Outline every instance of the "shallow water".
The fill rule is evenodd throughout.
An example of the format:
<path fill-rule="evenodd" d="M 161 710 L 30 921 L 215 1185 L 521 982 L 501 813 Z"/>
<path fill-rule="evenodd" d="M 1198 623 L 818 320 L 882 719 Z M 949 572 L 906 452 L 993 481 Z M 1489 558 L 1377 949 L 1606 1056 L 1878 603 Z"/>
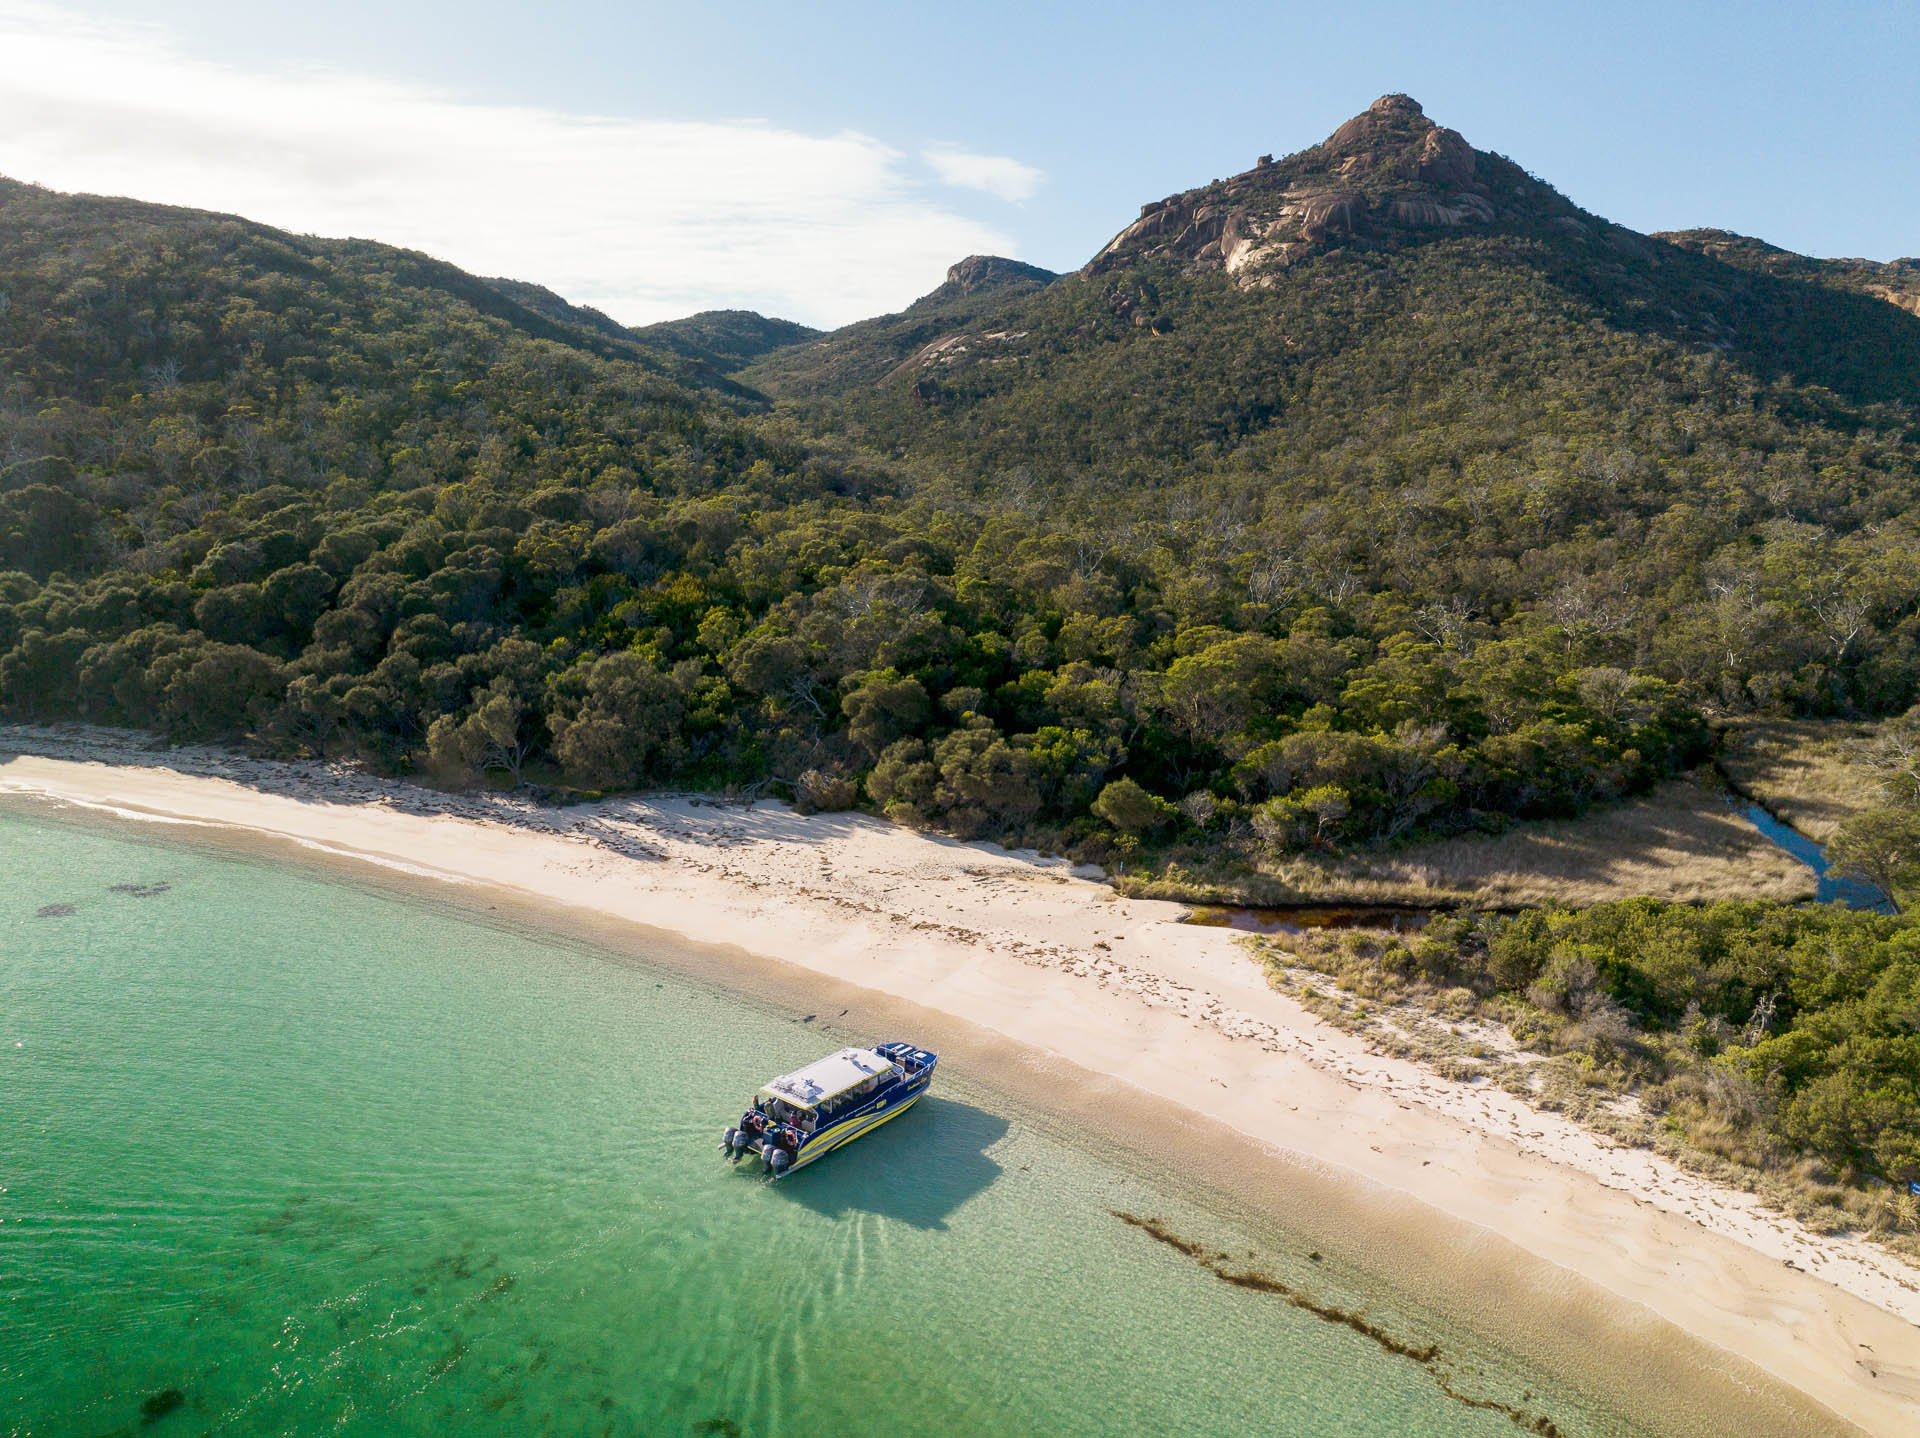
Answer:
<path fill-rule="evenodd" d="M 819 1165 L 771 1187 L 715 1153 L 718 1132 L 758 1082 L 838 1044 L 894 1035 L 829 1033 L 621 958 L 290 868 L 63 821 L 0 811 L 0 1433 L 898 1433 L 1515 1434 L 1514 1417 L 1458 1398 L 1500 1402 L 1571 1434 L 1626 1433 L 1629 1426 L 1410 1303 L 1309 1256 L 1300 1243 L 1050 1137 L 946 1071 L 916 1109 Z M 1424 1364 L 1274 1293 L 1234 1285 L 1115 1212 L 1151 1217 L 1213 1251 L 1216 1271 L 1266 1274 L 1318 1306 L 1357 1310 L 1402 1346 L 1439 1345 L 1442 1357 Z"/>
<path fill-rule="evenodd" d="M 1741 802 L 1740 813 L 1772 843 L 1812 870 L 1816 878 L 1815 902 L 1840 904 L 1847 907 L 1893 913 L 1893 907 L 1887 895 L 1872 883 L 1832 875 L 1824 847 L 1815 840 L 1784 823 L 1758 804 Z"/>

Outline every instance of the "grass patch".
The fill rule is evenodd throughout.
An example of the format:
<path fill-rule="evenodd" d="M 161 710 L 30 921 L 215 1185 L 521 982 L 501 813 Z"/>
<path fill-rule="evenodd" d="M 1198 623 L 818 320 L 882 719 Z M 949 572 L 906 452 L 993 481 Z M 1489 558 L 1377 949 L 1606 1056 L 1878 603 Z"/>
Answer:
<path fill-rule="evenodd" d="M 1822 843 L 1829 841 L 1842 823 L 1874 804 L 1876 797 L 1876 776 L 1858 760 L 1859 751 L 1875 737 L 1881 725 L 1848 721 L 1746 719 L 1728 721 L 1721 730 L 1717 761 L 1731 785 L 1792 827 Z"/>
<path fill-rule="evenodd" d="M 1662 784 L 1645 796 L 1597 809 L 1579 818 L 1525 823 L 1498 835 L 1475 834 L 1422 842 L 1379 853 L 1296 857 L 1264 862 L 1251 872 L 1199 849 L 1170 855 L 1158 871 L 1125 875 L 1116 882 L 1129 896 L 1194 902 L 1268 905 L 1325 904 L 1502 909 L 1554 904 L 1577 907 L 1640 895 L 1687 904 L 1756 897 L 1788 903 L 1813 897 L 1816 885 L 1811 871 L 1763 837 L 1731 808 L 1710 770 Z"/>

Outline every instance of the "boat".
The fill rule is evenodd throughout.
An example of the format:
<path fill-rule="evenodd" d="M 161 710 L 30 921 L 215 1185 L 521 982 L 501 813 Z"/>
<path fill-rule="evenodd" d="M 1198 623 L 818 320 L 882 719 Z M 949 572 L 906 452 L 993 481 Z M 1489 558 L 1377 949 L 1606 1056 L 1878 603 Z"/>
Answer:
<path fill-rule="evenodd" d="M 844 1048 L 791 1073 L 771 1080 L 758 1091 L 739 1123 L 724 1130 L 721 1147 L 734 1163 L 749 1152 L 759 1157 L 771 1178 L 779 1179 L 905 1112 L 925 1093 L 938 1060 L 935 1054 L 898 1040 L 867 1049 Z"/>

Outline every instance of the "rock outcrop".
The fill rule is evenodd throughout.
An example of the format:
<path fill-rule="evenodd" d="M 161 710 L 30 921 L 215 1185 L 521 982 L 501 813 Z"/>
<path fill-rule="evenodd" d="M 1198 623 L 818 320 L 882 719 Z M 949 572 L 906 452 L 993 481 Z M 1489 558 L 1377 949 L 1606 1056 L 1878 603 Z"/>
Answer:
<path fill-rule="evenodd" d="M 1276 162 L 1264 155 L 1250 171 L 1145 205 L 1138 220 L 1120 233 L 1085 267 L 1091 275 L 1145 259 L 1175 258 L 1193 273 L 1224 269 L 1243 284 L 1258 283 L 1262 273 L 1321 250 L 1348 243 L 1390 244 L 1432 229 L 1489 228 L 1505 223 L 1582 222 L 1576 207 L 1499 156 L 1478 152 L 1456 131 L 1437 126 L 1408 95 L 1387 95 L 1337 129 L 1324 143 Z"/>
<path fill-rule="evenodd" d="M 1049 283 L 1057 277 L 1055 273 L 1027 263 L 1001 256 L 971 255 L 949 267 L 943 285 L 926 298 L 968 296 L 992 289 L 1011 287 L 1031 288 Z"/>

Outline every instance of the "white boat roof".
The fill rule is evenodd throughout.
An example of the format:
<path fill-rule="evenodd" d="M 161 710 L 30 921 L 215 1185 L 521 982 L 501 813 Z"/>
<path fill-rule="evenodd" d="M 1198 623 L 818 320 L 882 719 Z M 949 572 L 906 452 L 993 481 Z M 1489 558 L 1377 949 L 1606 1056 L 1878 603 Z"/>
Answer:
<path fill-rule="evenodd" d="M 787 1102 L 810 1108 L 844 1093 L 871 1077 L 889 1072 L 893 1066 L 890 1060 L 871 1050 L 847 1048 L 816 1061 L 801 1069 L 769 1081 L 762 1090 Z"/>

